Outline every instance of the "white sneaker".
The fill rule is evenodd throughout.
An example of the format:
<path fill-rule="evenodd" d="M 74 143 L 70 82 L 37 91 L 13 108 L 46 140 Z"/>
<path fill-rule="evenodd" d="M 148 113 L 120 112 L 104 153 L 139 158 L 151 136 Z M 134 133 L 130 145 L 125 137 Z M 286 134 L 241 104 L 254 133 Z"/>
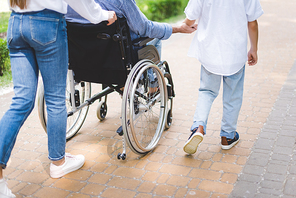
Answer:
<path fill-rule="evenodd" d="M 53 178 L 59 178 L 82 167 L 85 161 L 85 157 L 82 155 L 72 155 L 68 153 L 66 153 L 65 156 L 65 162 L 63 165 L 57 166 L 52 163 L 50 165 L 50 176 Z"/>
<path fill-rule="evenodd" d="M 4 179 L 0 179 L 0 198 L 14 198 L 16 197 L 11 191 L 8 187 L 6 181 Z"/>

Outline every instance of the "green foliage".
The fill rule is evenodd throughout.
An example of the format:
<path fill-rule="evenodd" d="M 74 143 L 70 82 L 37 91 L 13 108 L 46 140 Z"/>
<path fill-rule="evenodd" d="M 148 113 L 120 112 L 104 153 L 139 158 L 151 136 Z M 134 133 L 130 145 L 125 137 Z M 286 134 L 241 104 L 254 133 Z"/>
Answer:
<path fill-rule="evenodd" d="M 2 76 L 4 71 L 9 71 L 10 69 L 9 52 L 8 47 L 7 49 L 7 44 L 6 39 L 1 39 L 0 37 L 0 76 Z"/>
<path fill-rule="evenodd" d="M 3 33 L 7 31 L 8 24 L 10 15 L 10 12 L 3 12 L 1 13 L 0 11 L 0 33 Z"/>
<path fill-rule="evenodd" d="M 155 21 L 161 21 L 168 18 L 182 14 L 188 2 L 188 0 L 137 0 L 137 5 L 146 16 L 149 19 Z"/>

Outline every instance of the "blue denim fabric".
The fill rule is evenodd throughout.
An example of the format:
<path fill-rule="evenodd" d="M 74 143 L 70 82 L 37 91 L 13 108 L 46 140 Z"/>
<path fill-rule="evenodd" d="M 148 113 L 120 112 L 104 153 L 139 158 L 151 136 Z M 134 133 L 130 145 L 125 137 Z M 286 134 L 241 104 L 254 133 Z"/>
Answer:
<path fill-rule="evenodd" d="M 48 117 L 47 127 L 49 158 L 51 160 L 59 160 L 63 158 L 65 154 L 66 134 L 66 125 L 67 115 L 65 103 L 65 93 L 68 64 L 67 34 L 66 29 L 66 24 L 63 14 L 48 10 L 44 10 L 39 12 L 17 13 L 12 12 L 9 22 L 7 34 L 7 41 L 10 54 L 15 96 L 13 97 L 11 106 L 0 121 L 0 165 L 5 168 L 16 140 L 19 130 L 31 112 L 34 106 L 35 99 L 38 81 L 39 70 L 43 80 L 45 92 L 45 99 L 47 107 Z"/>
<path fill-rule="evenodd" d="M 133 40 L 140 37 L 145 37 L 163 39 L 167 39 L 171 36 L 172 32 L 172 26 L 166 23 L 153 22 L 147 19 L 146 17 L 140 10 L 137 6 L 135 0 L 94 0 L 99 3 L 104 10 L 110 10 L 115 11 L 118 17 L 126 17 L 128 25 L 131 31 L 131 39 Z M 84 23 L 91 23 L 79 15 L 73 9 L 68 6 L 68 10 L 66 16 L 66 20 L 71 22 Z"/>
<path fill-rule="evenodd" d="M 245 72 L 245 66 L 241 69 L 235 74 L 230 76 L 223 76 L 214 74 L 209 72 L 202 65 L 201 69 L 200 80 L 200 86 L 197 104 L 191 129 L 192 130 L 200 125 L 204 126 L 204 131 L 206 134 L 206 127 L 208 118 L 212 104 L 216 97 L 218 96 L 221 82 L 221 78 L 223 81 L 223 115 L 221 125 L 220 137 L 224 136 L 233 140 L 235 132 L 237 128 L 237 122 L 242 103 L 243 97 L 244 76 Z"/>

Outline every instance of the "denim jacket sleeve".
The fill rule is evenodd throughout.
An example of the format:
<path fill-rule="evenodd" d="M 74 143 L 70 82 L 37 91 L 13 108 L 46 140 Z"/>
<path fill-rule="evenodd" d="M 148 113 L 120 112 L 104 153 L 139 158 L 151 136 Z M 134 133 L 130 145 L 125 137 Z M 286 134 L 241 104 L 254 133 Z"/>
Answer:
<path fill-rule="evenodd" d="M 137 34 L 142 37 L 156 38 L 166 40 L 164 39 L 168 39 L 171 36 L 172 32 L 172 26 L 166 23 L 153 22 L 153 21 L 148 20 L 146 16 L 142 13 L 136 4 L 135 0 L 125 0 L 125 2 L 122 6 L 122 10 L 128 22 L 128 24 L 131 30 Z"/>

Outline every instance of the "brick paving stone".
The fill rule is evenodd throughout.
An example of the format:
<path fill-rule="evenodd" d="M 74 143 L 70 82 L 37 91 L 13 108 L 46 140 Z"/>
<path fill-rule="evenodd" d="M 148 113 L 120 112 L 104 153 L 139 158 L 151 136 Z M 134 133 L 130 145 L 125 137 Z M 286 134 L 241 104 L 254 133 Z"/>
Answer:
<path fill-rule="evenodd" d="M 211 193 L 203 191 L 197 190 L 191 190 L 187 193 L 186 198 L 197 198 L 210 197 L 210 195 Z"/>
<path fill-rule="evenodd" d="M 266 194 L 267 197 L 267 195 L 272 196 L 280 196 L 282 193 L 282 189 L 278 189 L 266 188 L 263 187 L 259 189 L 259 193 L 260 195 L 262 194 Z"/>
<path fill-rule="evenodd" d="M 102 195 L 101 196 L 101 197 L 114 198 L 123 198 L 121 197 L 131 198 L 135 196 L 135 192 L 122 189 L 110 188 L 109 188 L 105 191 L 104 191 Z"/>
<path fill-rule="evenodd" d="M 177 189 L 176 187 L 164 184 L 159 184 L 161 185 L 156 186 L 155 190 L 153 192 L 154 195 L 167 196 L 173 196 L 175 193 Z"/>
<path fill-rule="evenodd" d="M 286 179 L 286 175 L 284 174 L 276 174 L 268 172 L 267 171 L 264 175 L 263 179 L 265 180 L 276 181 L 281 182 L 283 183 Z"/>
<path fill-rule="evenodd" d="M 80 191 L 86 184 L 85 182 L 75 181 L 77 180 L 72 180 L 64 178 L 61 179 L 54 183 L 53 187 L 62 189 L 70 191 Z"/>
<path fill-rule="evenodd" d="M 197 169 L 194 169 L 190 172 L 189 177 L 194 178 L 206 179 L 213 180 L 219 180 L 219 179 L 221 176 L 223 174 L 217 171 L 213 171 Z"/>
<path fill-rule="evenodd" d="M 255 197 L 257 190 L 257 184 L 249 182 L 243 181 L 239 181 L 235 186 L 235 187 L 231 193 L 229 197 L 231 198 L 242 197 L 248 197 L 250 198 Z"/>
<path fill-rule="evenodd" d="M 261 187 L 264 188 L 272 189 L 277 190 L 281 190 L 283 188 L 283 184 L 282 182 L 274 181 L 263 180 L 261 183 Z"/>
<path fill-rule="evenodd" d="M 143 182 L 137 189 L 138 192 L 149 193 L 151 193 L 154 188 L 155 188 L 156 184 L 151 182 Z"/>
<path fill-rule="evenodd" d="M 278 198 L 278 196 L 277 195 L 265 194 L 261 193 L 256 195 L 255 194 L 254 198 Z"/>
<path fill-rule="evenodd" d="M 99 195 L 104 191 L 105 187 L 105 186 L 99 184 L 95 184 L 91 183 L 89 184 L 83 188 L 80 192 L 84 194 L 87 194 L 93 196 L 97 196 Z"/>
<path fill-rule="evenodd" d="M 235 174 L 224 173 L 221 178 L 221 181 L 226 183 L 233 184 L 237 181 L 237 177 L 239 177 Z"/>
<path fill-rule="evenodd" d="M 115 177 L 111 179 L 108 183 L 109 186 L 117 186 L 118 188 L 122 188 L 130 190 L 134 190 L 139 186 L 141 182 L 138 180 L 127 178 Z"/>
<path fill-rule="evenodd" d="M 35 197 L 42 198 L 53 198 L 51 197 L 61 198 L 65 197 L 70 194 L 69 193 L 69 192 L 62 190 L 54 188 L 49 187 L 45 187 L 43 188 L 42 188 L 34 194 Z"/>
<path fill-rule="evenodd" d="M 295 196 L 296 196 L 295 185 L 296 187 L 296 180 L 294 179 L 295 180 L 291 179 L 288 179 L 286 182 L 284 189 L 284 193 L 288 195 Z"/>
<path fill-rule="evenodd" d="M 203 180 L 199 186 L 199 188 L 206 191 L 217 192 L 217 193 L 230 194 L 233 188 L 233 185 L 220 182 L 205 180 L 204 181 Z"/>
<path fill-rule="evenodd" d="M 24 195 L 25 196 L 29 196 L 33 194 L 38 190 L 42 187 L 41 186 L 36 184 L 30 184 L 32 185 L 27 185 L 26 187 L 21 190 L 20 189 L 20 194 Z"/>
<path fill-rule="evenodd" d="M 266 166 L 268 164 L 269 160 L 270 157 L 268 157 L 270 156 L 262 153 L 256 153 L 254 152 L 250 157 L 248 160 L 248 164 L 262 166 Z"/>

